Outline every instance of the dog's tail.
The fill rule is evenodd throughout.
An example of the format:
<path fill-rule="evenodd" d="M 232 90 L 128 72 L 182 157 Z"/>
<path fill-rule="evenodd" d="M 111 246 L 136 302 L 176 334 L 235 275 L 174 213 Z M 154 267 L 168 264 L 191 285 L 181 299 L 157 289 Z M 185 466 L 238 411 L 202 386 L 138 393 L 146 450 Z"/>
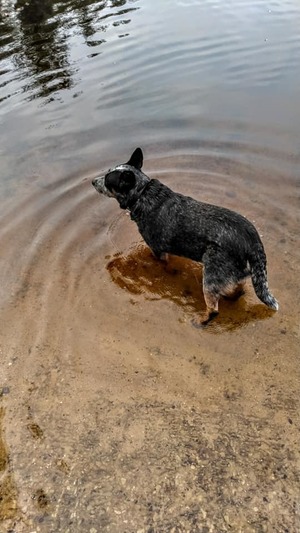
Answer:
<path fill-rule="evenodd" d="M 278 310 L 279 306 L 278 302 L 270 292 L 268 286 L 267 277 L 266 260 L 266 256 L 263 247 L 261 243 L 257 243 L 252 249 L 248 256 L 253 287 L 258 298 L 266 305 L 270 308 L 274 310 Z"/>

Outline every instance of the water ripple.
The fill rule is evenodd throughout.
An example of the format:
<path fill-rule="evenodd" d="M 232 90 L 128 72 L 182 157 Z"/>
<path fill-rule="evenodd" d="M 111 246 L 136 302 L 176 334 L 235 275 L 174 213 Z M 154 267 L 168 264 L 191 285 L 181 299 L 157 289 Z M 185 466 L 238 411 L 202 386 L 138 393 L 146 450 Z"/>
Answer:
<path fill-rule="evenodd" d="M 88 300 L 93 298 L 92 293 L 99 272 L 103 271 L 107 263 L 105 257 L 123 253 L 141 240 L 135 226 L 124 213 L 120 212 L 115 202 L 97 195 L 90 185 L 91 177 L 74 181 L 74 176 L 57 181 L 55 187 L 45 185 L 2 216 L 0 237 L 2 249 L 7 250 L 7 260 L 4 277 L 13 286 L 9 294 L 3 286 L 2 305 L 15 305 L 20 299 L 33 298 L 43 307 L 44 319 L 48 323 L 47 309 L 52 298 L 64 293 L 65 305 L 71 305 L 73 300 L 85 296 Z M 288 256 L 292 255 L 291 268 L 296 268 L 294 245 L 297 239 L 298 223 L 296 216 L 297 200 L 293 198 L 292 184 L 278 176 L 276 196 L 269 194 L 268 172 L 261 170 L 258 178 L 257 169 L 230 159 L 206 155 L 186 154 L 182 152 L 180 155 L 158 156 L 145 162 L 150 176 L 159 178 L 174 189 L 199 199 L 231 208 L 239 211 L 253 221 L 262 235 L 270 255 L 273 273 L 280 268 L 280 263 L 276 264 L 276 247 L 282 242 Z M 188 311 L 184 296 L 182 301 L 176 297 L 180 305 Z M 109 298 L 110 291 L 106 292 L 102 286 L 102 298 Z M 18 260 L 20 247 L 22 251 L 22 262 Z M 29 243 L 24 248 L 23 242 Z"/>

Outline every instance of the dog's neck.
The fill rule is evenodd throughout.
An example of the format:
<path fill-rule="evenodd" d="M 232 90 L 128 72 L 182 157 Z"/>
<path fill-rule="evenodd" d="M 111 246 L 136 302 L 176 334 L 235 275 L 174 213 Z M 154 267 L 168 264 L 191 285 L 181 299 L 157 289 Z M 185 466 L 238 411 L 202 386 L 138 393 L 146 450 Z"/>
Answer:
<path fill-rule="evenodd" d="M 123 207 L 129 211 L 131 211 L 130 212 L 132 216 L 136 205 L 140 198 L 146 191 L 146 190 L 153 181 L 153 179 L 149 179 L 139 190 L 137 190 L 135 194 L 131 197 L 129 197 L 125 207 Z"/>

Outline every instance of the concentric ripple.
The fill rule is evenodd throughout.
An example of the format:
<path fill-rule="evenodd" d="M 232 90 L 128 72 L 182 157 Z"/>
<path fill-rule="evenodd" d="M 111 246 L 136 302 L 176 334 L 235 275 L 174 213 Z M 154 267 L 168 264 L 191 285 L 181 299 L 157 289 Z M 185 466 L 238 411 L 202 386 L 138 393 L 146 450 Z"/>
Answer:
<path fill-rule="evenodd" d="M 93 307 L 96 314 L 111 306 L 112 280 L 129 293 L 140 294 L 142 298 L 155 300 L 159 312 L 159 299 L 168 299 L 180 306 L 182 317 L 191 317 L 204 309 L 201 287 L 201 267 L 180 259 L 168 270 L 160 263 L 155 261 L 146 247 L 140 247 L 142 239 L 127 213 L 120 211 L 117 201 L 98 195 L 91 185 L 92 175 L 83 178 L 69 177 L 58 182 L 55 188 L 47 185 L 39 188 L 2 217 L 0 238 L 2 249 L 7 251 L 6 257 L 5 278 L 10 287 L 2 286 L 2 307 L 27 305 L 36 309 L 37 314 L 34 328 L 39 332 L 39 337 L 45 335 L 44 328 L 54 328 L 58 336 L 64 336 L 59 331 L 60 326 L 65 327 L 64 317 L 80 303 L 83 307 Z M 152 158 L 145 161 L 145 171 L 152 177 L 156 177 L 176 190 L 205 201 L 237 210 L 254 222 L 264 241 L 269 261 L 270 284 L 279 301 L 285 290 L 279 283 L 282 259 L 289 260 L 289 273 L 296 272 L 299 253 L 295 248 L 297 236 L 297 201 L 293 197 L 293 181 L 272 173 L 272 185 L 276 187 L 277 195 L 270 195 L 270 183 L 267 171 L 255 169 L 229 157 L 216 158 L 181 152 Z M 209 330 L 213 332 L 244 325 L 251 321 L 269 315 L 262 305 L 260 314 L 254 308 L 251 316 L 251 306 L 258 304 L 250 285 L 246 297 L 237 304 L 223 304 L 224 311 Z M 116 293 L 119 304 L 126 301 L 126 294 Z M 219 146 L 220 153 L 228 151 L 228 146 Z M 102 305 L 94 301 L 97 293 Z M 212 143 L 208 152 L 215 148 Z"/>
<path fill-rule="evenodd" d="M 3 419 L 0 509 L 1 531 L 99 531 L 104 532 L 193 530 L 270 531 L 300 531 L 299 518 L 299 294 L 300 262 L 299 239 L 300 10 L 297 1 L 146 0 L 6 1 L 0 2 L 0 147 L 1 151 L 0 208 L 0 413 Z M 235 210 L 254 222 L 266 247 L 270 290 L 280 302 L 280 312 L 273 313 L 257 300 L 250 282 L 245 295 L 237 302 L 220 302 L 220 315 L 204 329 L 192 326 L 204 309 L 200 264 L 172 256 L 168 265 L 155 260 L 127 213 L 121 210 L 115 200 L 99 195 L 91 185 L 92 179 L 117 163 L 124 162 L 138 145 L 145 151 L 144 171 L 181 193 Z"/>
<path fill-rule="evenodd" d="M 268 258 L 270 288 L 280 303 L 280 311 L 274 314 L 258 301 L 250 284 L 244 296 L 237 302 L 221 302 L 219 316 L 204 329 L 193 328 L 193 321 L 205 310 L 201 286 L 201 265 L 173 257 L 167 266 L 154 259 L 128 215 L 120 210 L 115 200 L 99 195 L 91 185 L 94 171 L 83 176 L 75 174 L 48 184 L 43 180 L 33 182 L 29 191 L 18 189 L 18 202 L 15 197 L 0 216 L 1 269 L 5 282 L 1 286 L 1 316 L 0 349 L 9 370 L 9 378 L 2 390 L 11 391 L 7 434 L 13 450 L 10 464 L 14 465 L 14 485 L 21 496 L 17 502 L 26 520 L 37 520 L 36 500 L 46 504 L 42 511 L 56 530 L 66 529 L 71 519 L 69 508 L 70 494 L 77 496 L 78 473 L 83 463 L 94 489 L 83 493 L 93 493 L 97 510 L 99 501 L 110 502 L 111 477 L 102 470 L 110 467 L 105 458 L 107 448 L 114 466 L 119 453 L 112 427 L 125 432 L 119 415 L 108 425 L 103 423 L 102 396 L 112 405 L 112 398 L 127 398 L 119 408 L 132 422 L 133 395 L 163 395 L 176 413 L 181 412 L 174 402 L 183 396 L 185 400 L 214 406 L 208 418 L 217 410 L 224 420 L 224 409 L 239 410 L 266 409 L 292 421 L 297 420 L 298 390 L 297 372 L 299 339 L 299 301 L 295 296 L 299 278 L 299 252 L 298 243 L 299 211 L 294 177 L 249 164 L 252 159 L 251 147 L 244 148 L 245 163 L 225 144 L 219 143 L 220 158 L 213 156 L 216 146 L 207 142 L 201 153 L 186 150 L 185 143 L 161 153 L 146 145 L 144 171 L 183 193 L 237 210 L 254 222 L 263 238 Z M 280 497 L 279 504 L 289 518 L 295 489 L 288 476 L 291 494 L 287 503 Z M 287 444 L 293 450 L 294 432 L 284 436 L 285 448 L 280 447 L 278 463 L 282 464 Z M 138 422 L 123 453 L 132 448 L 133 433 L 138 448 L 142 438 Z M 160 455 L 165 448 L 159 424 L 156 436 L 160 445 L 157 464 L 162 464 Z M 296 472 L 297 458 L 289 453 L 288 473 Z M 272 446 L 274 427 L 278 428 L 278 421 L 270 428 L 270 415 L 266 424 Z M 104 463 L 94 470 L 95 458 L 101 451 Z M 244 470 L 253 469 L 251 460 L 243 458 Z M 187 416 L 184 411 L 178 427 L 186 427 Z M 157 409 L 151 417 L 151 428 L 157 423 Z M 101 172 L 116 162 L 107 161 Z M 130 473 L 137 459 L 134 451 Z M 249 429 L 249 414 L 243 416 Z M 266 455 L 262 448 L 259 464 Z M 169 454 L 166 459 L 170 476 Z M 199 408 L 202 422 L 204 410 Z M 216 397 L 221 405 L 215 407 Z"/>

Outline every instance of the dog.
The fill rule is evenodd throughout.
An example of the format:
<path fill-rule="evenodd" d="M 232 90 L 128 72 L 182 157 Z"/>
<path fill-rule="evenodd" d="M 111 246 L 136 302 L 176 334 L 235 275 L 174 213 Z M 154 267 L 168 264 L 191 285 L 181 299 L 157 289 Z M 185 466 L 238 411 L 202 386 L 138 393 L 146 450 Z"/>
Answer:
<path fill-rule="evenodd" d="M 272 310 L 278 310 L 279 306 L 277 301 L 268 289 L 266 262 L 266 256 L 262 242 L 253 224 L 243 216 L 229 209 L 205 203 L 175 192 L 156 179 L 152 179 L 142 172 L 143 154 L 141 149 L 137 147 L 127 163 L 118 165 L 108 171 L 105 175 L 94 179 L 92 184 L 98 192 L 117 200 L 121 208 L 130 212 L 131 219 L 136 222 L 140 233 L 147 244 L 158 259 L 166 261 L 169 253 L 203 263 L 203 290 L 206 307 L 206 312 L 195 325 L 207 325 L 218 313 L 218 305 L 221 297 L 236 299 L 243 294 L 246 280 L 250 275 L 256 296 Z"/>

